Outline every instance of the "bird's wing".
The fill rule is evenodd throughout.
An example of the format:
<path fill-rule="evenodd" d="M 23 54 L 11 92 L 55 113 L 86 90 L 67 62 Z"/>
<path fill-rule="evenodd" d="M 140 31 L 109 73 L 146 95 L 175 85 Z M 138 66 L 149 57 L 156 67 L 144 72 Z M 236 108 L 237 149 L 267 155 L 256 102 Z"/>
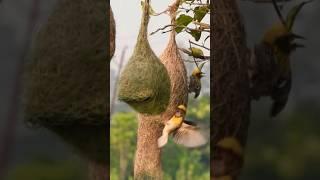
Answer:
<path fill-rule="evenodd" d="M 197 90 L 200 88 L 197 88 L 196 92 L 195 90 L 195 94 L 194 98 L 197 98 L 199 96 L 200 92 L 200 90 Z"/>
<path fill-rule="evenodd" d="M 270 113 L 271 118 L 272 117 L 274 117 L 278 114 L 283 110 L 287 103 L 289 94 L 291 87 L 291 73 L 289 77 L 289 78 L 285 80 L 280 81 L 274 89 L 274 91 L 272 94 L 273 103 L 272 106 Z"/>
<path fill-rule="evenodd" d="M 188 124 L 184 122 L 181 126 L 180 128 L 173 132 L 173 139 L 175 143 L 183 145 L 183 146 L 192 148 L 193 147 L 198 147 L 203 145 L 207 143 L 208 139 L 202 131 L 198 126 Z"/>
<path fill-rule="evenodd" d="M 190 125 L 196 127 L 197 125 L 198 124 L 192 121 L 184 120 L 183 122 L 187 124 L 188 125 Z"/>
<path fill-rule="evenodd" d="M 194 88 L 193 87 L 195 83 L 195 77 L 193 77 L 192 74 L 189 78 L 188 85 L 188 92 L 190 93 L 194 91 Z"/>

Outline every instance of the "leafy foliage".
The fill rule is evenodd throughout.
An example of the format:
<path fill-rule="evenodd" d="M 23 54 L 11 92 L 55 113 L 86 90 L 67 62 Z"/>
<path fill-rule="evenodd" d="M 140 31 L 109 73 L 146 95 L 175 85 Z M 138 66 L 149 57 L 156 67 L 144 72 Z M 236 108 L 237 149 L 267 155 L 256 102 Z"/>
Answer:
<path fill-rule="evenodd" d="M 188 15 L 183 14 L 181 15 L 177 18 L 177 23 L 176 21 L 177 25 L 176 32 L 179 33 L 186 27 L 187 27 L 189 23 L 191 23 L 193 19 L 192 17 Z"/>
<path fill-rule="evenodd" d="M 178 11 L 182 14 L 176 19 L 177 24 L 176 31 L 177 33 L 181 33 L 184 30 L 192 36 L 193 36 L 196 41 L 198 41 L 201 37 L 203 31 L 204 31 L 203 27 L 199 26 L 200 25 L 193 22 L 198 22 L 198 23 L 202 22 L 202 21 L 206 15 L 209 15 L 210 11 L 209 4 L 202 4 L 198 5 L 194 4 L 193 5 L 194 1 L 182 1 L 181 5 L 180 5 L 182 10 L 185 10 L 183 11 Z M 191 24 L 195 25 L 195 27 L 191 29 Z M 188 12 L 192 11 L 193 13 L 191 14 Z M 184 7 L 186 4 L 187 8 Z"/>
<path fill-rule="evenodd" d="M 122 177 L 128 177 L 132 176 L 133 172 L 133 161 L 135 149 L 136 141 L 136 131 L 137 127 L 136 116 L 133 112 L 124 113 L 126 112 L 120 112 L 113 115 L 111 123 L 110 142 L 111 173 L 111 179 L 120 179 L 120 168 L 123 168 Z"/>
<path fill-rule="evenodd" d="M 201 22 L 204 17 L 210 10 L 208 6 L 209 5 L 205 5 L 203 6 L 198 6 L 194 8 L 194 20 L 198 20 L 196 21 Z"/>

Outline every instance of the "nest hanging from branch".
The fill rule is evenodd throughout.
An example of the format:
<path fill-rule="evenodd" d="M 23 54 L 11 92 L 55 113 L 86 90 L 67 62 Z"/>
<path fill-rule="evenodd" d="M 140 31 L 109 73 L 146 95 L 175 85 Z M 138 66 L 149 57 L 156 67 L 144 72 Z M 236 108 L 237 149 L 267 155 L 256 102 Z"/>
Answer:
<path fill-rule="evenodd" d="M 119 85 L 118 96 L 119 100 L 125 102 L 138 112 L 146 114 L 159 114 L 165 111 L 169 102 L 170 94 L 170 80 L 166 69 L 159 59 L 152 50 L 148 41 L 147 34 L 147 28 L 149 20 L 149 1 L 147 0 L 144 7 L 142 16 L 142 20 L 139 33 L 134 51 L 128 63 L 125 67 L 120 77 L 118 87 Z"/>
<path fill-rule="evenodd" d="M 187 106 L 188 100 L 188 86 L 187 73 L 185 65 L 180 55 L 178 47 L 176 43 L 176 33 L 175 29 L 176 21 L 176 12 L 179 6 L 179 0 L 178 0 L 170 6 L 168 10 L 170 14 L 171 20 L 171 25 L 173 25 L 173 29 L 170 33 L 170 38 L 167 46 L 160 56 L 160 60 L 165 66 L 168 72 L 170 78 L 171 84 L 171 88 L 170 99 L 168 107 L 166 111 L 163 115 L 163 120 L 169 120 L 175 112 L 177 106 L 182 104 Z"/>

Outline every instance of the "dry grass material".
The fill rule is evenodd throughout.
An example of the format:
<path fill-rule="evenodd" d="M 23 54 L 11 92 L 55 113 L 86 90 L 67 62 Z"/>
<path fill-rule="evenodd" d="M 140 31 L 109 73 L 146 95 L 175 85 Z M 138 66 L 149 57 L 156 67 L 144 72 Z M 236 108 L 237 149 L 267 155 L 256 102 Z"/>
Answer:
<path fill-rule="evenodd" d="M 188 85 L 187 72 L 185 66 L 178 49 L 175 38 L 176 37 L 176 33 L 175 31 L 171 31 L 171 33 L 169 41 L 167 46 L 163 52 L 160 57 L 161 62 L 164 64 L 168 72 L 170 78 L 171 86 L 170 99 L 169 104 L 166 111 L 162 115 L 162 119 L 165 121 L 169 120 L 173 115 L 175 112 L 178 105 L 182 104 L 186 106 L 187 106 L 188 100 Z M 175 17 L 176 16 L 172 17 L 172 24 L 175 24 Z"/>
<path fill-rule="evenodd" d="M 59 135 L 67 142 L 75 147 L 82 154 L 89 158 L 98 161 L 108 162 L 106 153 L 107 151 L 106 132 L 107 119 L 109 115 L 107 112 L 108 106 L 106 90 L 107 84 L 107 35 L 107 7 L 104 0 L 59 0 L 46 23 L 41 27 L 34 40 L 30 56 L 30 60 L 27 64 L 26 74 L 25 95 L 25 119 L 27 123 L 36 126 L 43 126 L 55 132 Z"/>
<path fill-rule="evenodd" d="M 170 81 L 168 73 L 166 69 L 159 59 L 155 54 L 151 48 L 148 41 L 147 34 L 147 28 L 149 20 L 148 7 L 149 9 L 148 3 L 144 3 L 146 4 L 142 16 L 142 20 L 139 33 L 134 51 L 128 63 L 121 74 L 119 81 L 118 96 L 119 100 L 126 102 L 128 104 L 139 113 L 149 114 L 153 115 L 158 114 L 165 111 L 169 102 L 170 94 Z"/>
<path fill-rule="evenodd" d="M 137 143 L 137 147 L 135 155 L 134 170 L 134 176 L 136 180 L 153 179 L 157 180 L 162 178 L 162 173 L 161 160 L 160 156 L 161 154 L 161 150 L 162 149 L 158 148 L 157 139 L 161 136 L 162 132 L 163 126 L 159 121 L 161 121 L 161 117 L 159 115 L 151 116 L 146 115 L 142 114 L 138 114 L 138 120 Z"/>

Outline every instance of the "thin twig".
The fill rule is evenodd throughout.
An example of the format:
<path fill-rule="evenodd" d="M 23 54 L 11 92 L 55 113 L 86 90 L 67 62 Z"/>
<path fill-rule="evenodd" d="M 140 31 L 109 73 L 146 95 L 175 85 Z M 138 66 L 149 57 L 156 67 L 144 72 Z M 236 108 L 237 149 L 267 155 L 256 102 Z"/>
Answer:
<path fill-rule="evenodd" d="M 272 0 L 272 3 L 276 11 L 279 18 L 284 26 L 286 26 L 286 24 L 280 10 L 275 0 Z"/>
<path fill-rule="evenodd" d="M 164 14 L 168 12 L 169 8 L 168 8 L 163 11 L 159 13 L 154 14 L 153 16 L 158 16 Z"/>
<path fill-rule="evenodd" d="M 191 8 L 189 9 L 190 8 L 179 7 L 179 9 L 184 10 L 187 12 L 191 11 L 195 11 Z"/>
<path fill-rule="evenodd" d="M 209 35 L 204 39 L 203 46 L 205 44 L 206 40 L 210 38 L 210 35 Z"/>
<path fill-rule="evenodd" d="M 206 23 L 194 21 L 192 22 L 196 25 L 197 25 L 201 26 L 199 27 L 201 30 L 210 29 L 210 25 Z"/>
<path fill-rule="evenodd" d="M 201 63 L 201 62 L 210 61 L 207 59 L 198 59 L 200 60 L 196 60 L 196 62 Z M 194 63 L 193 59 L 192 61 L 190 60 L 189 60 L 182 60 L 189 63 Z"/>
<path fill-rule="evenodd" d="M 168 25 L 167 25 L 154 31 L 149 34 L 152 35 L 158 32 L 159 31 L 166 29 L 166 28 L 174 26 L 175 25 L 170 24 Z"/>
<path fill-rule="evenodd" d="M 192 44 L 198 46 L 210 51 L 210 48 L 207 47 L 196 43 L 191 41 L 189 42 Z"/>

